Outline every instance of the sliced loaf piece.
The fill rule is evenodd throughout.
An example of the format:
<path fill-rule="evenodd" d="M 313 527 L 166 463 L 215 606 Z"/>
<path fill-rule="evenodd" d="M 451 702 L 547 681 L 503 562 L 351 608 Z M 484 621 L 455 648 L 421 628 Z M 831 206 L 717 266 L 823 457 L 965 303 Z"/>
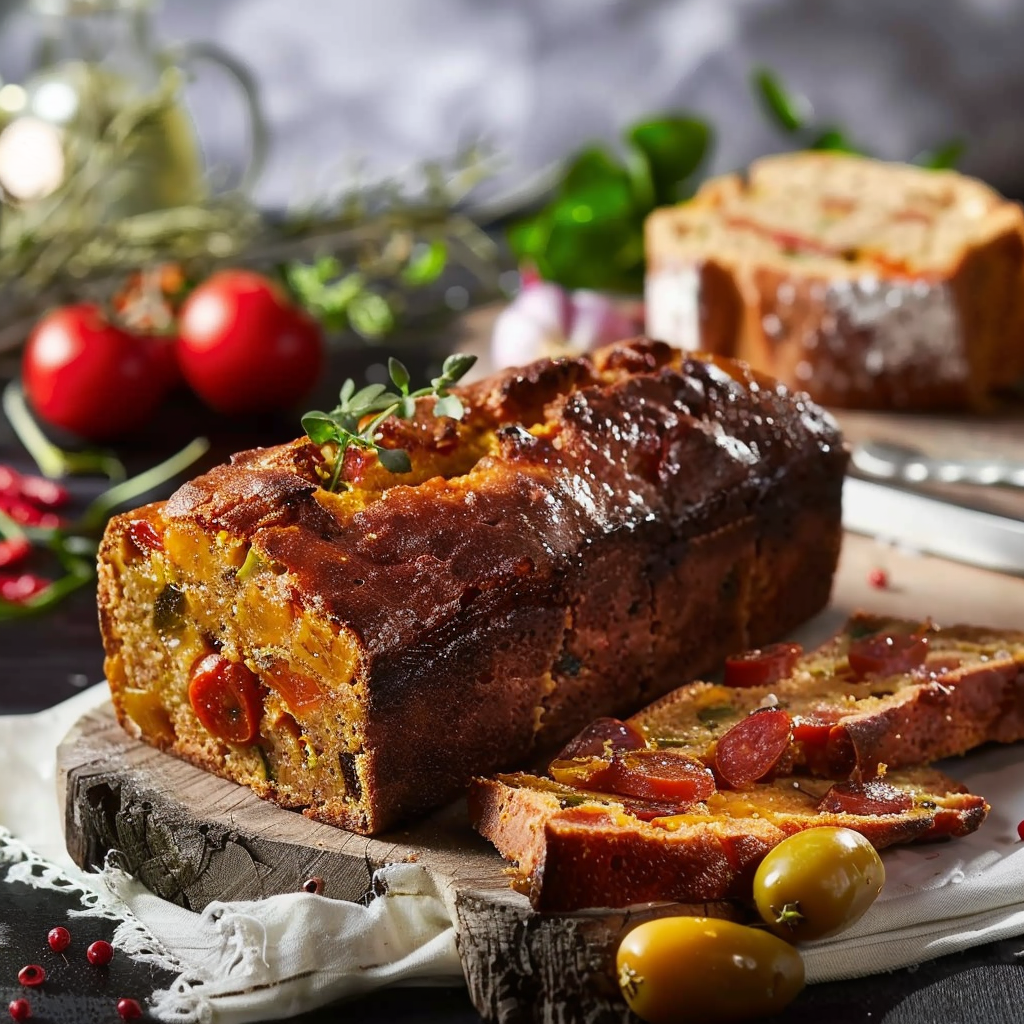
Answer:
<path fill-rule="evenodd" d="M 886 775 L 885 786 L 901 807 L 888 813 L 858 813 L 821 809 L 829 801 L 830 780 L 784 778 L 743 791 L 720 790 L 682 812 L 643 820 L 644 804 L 607 794 L 580 791 L 537 776 L 518 774 L 477 781 L 470 792 L 470 813 L 477 828 L 512 864 L 513 886 L 528 895 L 536 910 L 569 911 L 590 907 L 620 907 L 638 903 L 668 901 L 687 903 L 749 897 L 754 872 L 766 853 L 790 834 L 813 827 L 836 826 L 857 830 L 878 848 L 911 841 L 964 835 L 977 829 L 988 813 L 987 803 L 935 769 L 920 769 Z"/>
<path fill-rule="evenodd" d="M 939 172 L 846 154 L 805 152 L 771 156 L 753 164 L 745 177 L 730 175 L 708 181 L 691 202 L 655 211 L 646 224 L 648 333 L 679 346 L 740 358 L 828 405 L 876 409 L 983 408 L 993 390 L 1012 384 L 1024 375 L 1024 220 L 1020 207 L 980 182 L 951 171 Z"/>

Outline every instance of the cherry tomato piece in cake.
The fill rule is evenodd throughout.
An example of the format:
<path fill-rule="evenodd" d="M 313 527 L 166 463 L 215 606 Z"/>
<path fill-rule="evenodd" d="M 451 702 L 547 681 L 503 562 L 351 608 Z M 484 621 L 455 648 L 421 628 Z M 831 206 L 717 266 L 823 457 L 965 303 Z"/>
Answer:
<path fill-rule="evenodd" d="M 793 643 L 778 643 L 766 647 L 739 654 L 726 659 L 723 682 L 726 686 L 742 688 L 769 685 L 790 675 L 803 652 L 801 645 Z"/>
<path fill-rule="evenodd" d="M 23 384 L 31 406 L 44 421 L 91 441 L 106 441 L 141 426 L 152 416 L 168 388 L 143 341 L 107 321 L 98 307 L 86 303 L 60 308 L 44 317 L 31 333 L 22 358 Z"/>
<path fill-rule="evenodd" d="M 665 917 L 644 922 L 627 933 L 617 950 L 616 967 L 621 992 L 633 1013 L 650 1024 L 680 1024 L 685 1021 L 713 1024 L 751 1020 L 777 1014 L 797 996 L 804 984 L 804 966 L 795 947 L 763 929 L 754 928 L 728 921 L 701 917 Z"/>
<path fill-rule="evenodd" d="M 717 774 L 731 786 L 739 788 L 749 785 L 766 776 L 775 766 L 789 745 L 792 735 L 792 722 L 787 712 L 777 707 L 756 710 L 735 725 L 719 739 L 715 753 L 715 766 Z"/>
<path fill-rule="evenodd" d="M 140 519 L 131 521 L 127 531 L 130 540 L 140 553 L 155 552 L 163 550 L 163 539 L 155 527 L 147 520 Z"/>
<path fill-rule="evenodd" d="M 913 799 L 910 794 L 878 779 L 872 779 L 865 781 L 852 780 L 835 784 L 824 795 L 818 805 L 818 811 L 864 815 L 879 815 L 900 813 L 913 807 Z"/>
<path fill-rule="evenodd" d="M 586 727 L 563 748 L 554 760 L 558 761 L 578 758 L 611 757 L 617 750 L 641 750 L 647 747 L 647 742 L 642 733 L 630 724 L 611 717 L 603 717 L 595 720 Z"/>
<path fill-rule="evenodd" d="M 178 359 L 185 381 L 212 408 L 224 414 L 241 414 L 289 408 L 309 391 L 317 379 L 323 362 L 323 344 L 320 326 L 306 312 L 290 303 L 284 292 L 271 280 L 248 270 L 225 270 L 211 276 L 191 293 L 181 309 L 179 321 Z"/>
<path fill-rule="evenodd" d="M 230 661 L 219 654 L 211 654 L 200 659 L 193 669 L 189 689 L 189 699 L 196 716 L 205 729 L 217 738 L 230 743 L 244 745 L 252 743 L 257 738 L 262 710 L 262 702 L 256 676 L 244 664 Z"/>
<path fill-rule="evenodd" d="M 855 640 L 851 643 L 848 652 L 849 665 L 854 674 L 862 678 L 869 675 L 894 675 L 911 671 L 923 665 L 928 654 L 928 637 L 920 633 L 904 634 L 879 634 Z"/>
<path fill-rule="evenodd" d="M 870 842 L 859 833 L 845 828 L 820 827 L 807 829 L 785 839 L 768 853 L 758 867 L 753 884 L 755 903 L 759 913 L 772 931 L 789 942 L 809 941 L 837 934 L 854 924 L 870 907 L 884 886 L 885 874 L 881 858 Z"/>

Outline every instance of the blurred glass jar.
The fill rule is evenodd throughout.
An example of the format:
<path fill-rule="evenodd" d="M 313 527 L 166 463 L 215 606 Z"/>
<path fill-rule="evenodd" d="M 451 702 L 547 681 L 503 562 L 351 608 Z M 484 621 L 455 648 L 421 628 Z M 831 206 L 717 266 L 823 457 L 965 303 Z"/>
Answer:
<path fill-rule="evenodd" d="M 7 122 L 0 134 L 0 190 L 26 213 L 33 203 L 54 193 L 72 175 L 82 177 L 73 191 L 106 217 L 121 217 L 200 202 L 206 191 L 206 171 L 194 125 L 180 97 L 184 74 L 199 61 L 219 65 L 240 86 L 249 115 L 250 153 L 240 187 L 247 188 L 259 174 L 265 153 L 266 133 L 253 79 L 244 65 L 210 43 L 192 42 L 159 48 L 153 41 L 150 0 L 31 0 L 40 31 L 33 71 L 22 86 L 8 84 L 0 90 L 0 106 Z M 94 159 L 100 147 L 109 147 L 103 159 Z M 103 171 L 90 181 L 90 168 Z M 108 159 L 116 146 L 116 162 Z"/>

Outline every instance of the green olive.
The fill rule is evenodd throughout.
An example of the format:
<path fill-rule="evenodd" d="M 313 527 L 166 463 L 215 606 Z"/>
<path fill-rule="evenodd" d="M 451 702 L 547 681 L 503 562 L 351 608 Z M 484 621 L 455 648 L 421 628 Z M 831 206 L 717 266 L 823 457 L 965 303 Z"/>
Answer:
<path fill-rule="evenodd" d="M 764 930 L 717 919 L 697 917 L 668 917 L 643 922 L 623 938 L 617 953 L 618 981 L 632 1012 L 650 1024 L 676 1024 L 683 1020 L 713 1024 L 742 1021 L 777 1013 L 793 1000 L 804 986 L 804 968 L 799 954 L 792 946 Z"/>
<path fill-rule="evenodd" d="M 791 941 L 806 941 L 833 935 L 849 927 L 866 912 L 884 886 L 885 874 L 881 858 L 870 842 L 857 832 L 845 828 L 817 827 L 794 834 L 772 849 L 760 864 L 754 879 L 754 897 L 758 912 L 775 933 Z"/>

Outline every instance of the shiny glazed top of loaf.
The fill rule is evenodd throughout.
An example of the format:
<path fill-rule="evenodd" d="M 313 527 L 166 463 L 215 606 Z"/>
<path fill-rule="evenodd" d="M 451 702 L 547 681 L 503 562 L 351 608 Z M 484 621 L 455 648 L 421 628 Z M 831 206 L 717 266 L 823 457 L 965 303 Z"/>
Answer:
<path fill-rule="evenodd" d="M 835 420 L 809 400 L 730 359 L 685 355 L 663 343 L 642 339 L 624 341 L 578 358 L 540 361 L 456 390 L 468 409 L 462 422 L 435 418 L 424 400 L 414 421 L 387 421 L 382 444 L 407 448 L 413 465 L 411 475 L 392 475 L 358 451 L 348 451 L 343 476 L 350 488 L 333 494 L 322 487 L 331 454 L 305 438 L 280 447 L 247 451 L 180 488 L 164 505 L 154 507 L 165 523 L 227 535 L 249 544 L 258 557 L 290 580 L 293 601 L 355 633 L 369 658 L 393 653 L 452 621 L 490 590 L 521 594 L 548 587 L 599 535 L 658 523 L 678 537 L 701 533 L 751 513 L 763 493 L 791 471 L 834 479 L 847 459 Z"/>

